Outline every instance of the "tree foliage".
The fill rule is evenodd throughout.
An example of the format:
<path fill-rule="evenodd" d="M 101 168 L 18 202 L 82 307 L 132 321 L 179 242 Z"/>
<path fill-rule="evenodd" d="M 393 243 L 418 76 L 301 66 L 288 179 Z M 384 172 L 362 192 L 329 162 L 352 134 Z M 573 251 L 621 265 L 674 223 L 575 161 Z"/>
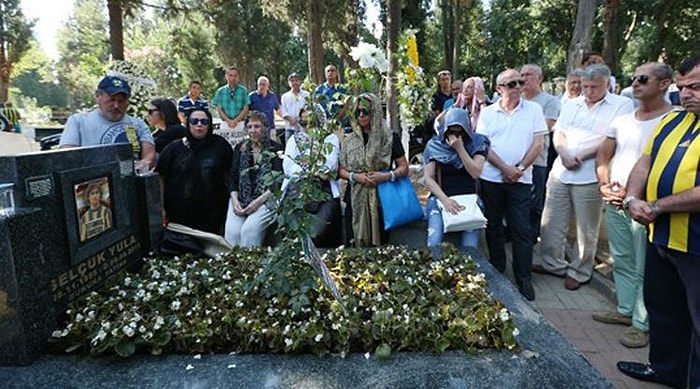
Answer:
<path fill-rule="evenodd" d="M 30 47 L 30 42 L 32 35 L 32 29 L 35 22 L 26 19 L 21 9 L 19 0 L 0 0 L 0 102 L 5 102 L 8 98 L 8 91 L 10 78 L 13 66 L 20 60 L 22 56 Z"/>

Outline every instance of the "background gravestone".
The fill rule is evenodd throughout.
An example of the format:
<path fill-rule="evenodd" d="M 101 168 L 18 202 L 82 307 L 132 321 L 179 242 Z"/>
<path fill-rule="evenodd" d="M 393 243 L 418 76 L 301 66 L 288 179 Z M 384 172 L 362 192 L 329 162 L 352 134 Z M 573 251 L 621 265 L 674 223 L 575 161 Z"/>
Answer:
<path fill-rule="evenodd" d="M 141 258 L 150 251 L 161 229 L 160 190 L 157 175 L 139 177 L 134 172 L 131 145 L 110 145 L 0 157 L 0 182 L 15 182 L 15 204 L 18 212 L 2 218 L 0 233 L 0 250 L 4 250 L 0 266 L 0 306 L 13 316 L 0 315 L 0 365 L 29 363 L 40 355 L 46 340 L 64 317 L 68 304 L 83 295 L 100 287 L 107 278 L 127 268 L 134 270 L 139 267 Z M 100 197 L 99 207 L 88 211 L 91 195 Z M 44 312 L 39 320 L 33 320 L 36 312 Z M 22 343 L 21 339 L 29 340 L 33 344 Z"/>

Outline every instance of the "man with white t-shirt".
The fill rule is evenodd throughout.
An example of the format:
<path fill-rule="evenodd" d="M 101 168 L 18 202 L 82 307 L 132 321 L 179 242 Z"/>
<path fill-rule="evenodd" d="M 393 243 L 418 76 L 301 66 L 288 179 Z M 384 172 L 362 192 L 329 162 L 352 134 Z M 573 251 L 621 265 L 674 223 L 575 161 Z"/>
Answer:
<path fill-rule="evenodd" d="M 515 280 L 520 291 L 527 300 L 535 300 L 535 293 L 531 283 L 530 271 L 532 264 L 532 235 L 529 221 L 531 201 L 532 175 L 532 166 L 544 146 L 544 137 L 547 132 L 547 127 L 541 107 L 536 103 L 528 101 L 521 97 L 521 90 L 525 82 L 518 71 L 509 69 L 500 73 L 497 78 L 497 91 L 502 97 L 495 103 L 483 109 L 477 123 L 477 133 L 487 136 L 492 143 L 481 176 L 481 195 L 485 208 L 485 215 L 488 220 L 486 235 L 490 261 L 497 270 L 504 272 L 506 264 L 505 241 L 503 222 L 505 217 L 513 234 L 512 248 L 513 258 L 512 264 Z"/>
<path fill-rule="evenodd" d="M 285 120 L 285 142 L 287 142 L 294 134 L 298 126 L 298 122 L 301 109 L 304 107 L 310 94 L 301 88 L 301 81 L 297 73 L 291 73 L 288 77 L 288 83 L 291 89 L 281 96 L 281 109 L 282 115 Z"/>
<path fill-rule="evenodd" d="M 564 286 L 569 290 L 576 290 L 584 283 L 590 282 L 599 233 L 603 204 L 598 190 L 595 166 L 595 158 L 613 119 L 632 111 L 634 107 L 629 99 L 608 93 L 610 78 L 610 70 L 606 65 L 596 64 L 588 67 L 582 72 L 582 83 L 583 95 L 564 103 L 554 128 L 553 142 L 558 154 L 549 177 L 544 210 L 542 216 L 540 250 L 541 262 L 533 266 L 533 272 L 546 273 L 565 278 Z M 575 217 L 577 243 L 570 263 L 564 257 L 566 235 L 572 213 Z"/>
<path fill-rule="evenodd" d="M 593 313 L 593 319 L 604 323 L 628 325 L 628 328 L 619 340 L 624 346 L 632 348 L 645 347 L 648 343 L 648 332 L 649 326 L 647 312 L 644 304 L 642 288 L 644 275 L 646 248 L 646 227 L 632 218 L 629 212 L 622 207 L 622 203 L 627 194 L 626 186 L 629 174 L 642 153 L 655 127 L 672 107 L 664 98 L 664 94 L 672 82 L 673 72 L 668 65 L 655 62 L 651 62 L 638 66 L 632 78 L 633 95 L 639 102 L 639 106 L 634 112 L 617 117 L 611 124 L 596 158 L 596 170 L 600 191 L 606 204 L 606 217 L 609 248 L 614 260 L 614 275 L 618 305 L 616 310 Z"/>

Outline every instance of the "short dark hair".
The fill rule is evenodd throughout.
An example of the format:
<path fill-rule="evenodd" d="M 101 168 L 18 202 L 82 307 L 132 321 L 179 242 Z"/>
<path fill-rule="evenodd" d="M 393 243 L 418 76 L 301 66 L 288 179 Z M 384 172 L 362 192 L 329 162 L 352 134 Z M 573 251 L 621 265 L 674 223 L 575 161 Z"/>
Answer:
<path fill-rule="evenodd" d="M 203 84 L 198 80 L 193 80 L 189 83 L 189 87 L 190 87 L 195 84 L 202 86 L 201 85 Z"/>
<path fill-rule="evenodd" d="M 261 111 L 253 110 L 248 113 L 245 119 L 244 125 L 247 126 L 247 125 L 251 119 L 257 120 L 258 121 L 262 124 L 264 128 L 267 128 L 267 119 L 266 115 L 262 112 Z"/>
<path fill-rule="evenodd" d="M 696 55 L 692 57 L 683 62 L 679 68 L 679 74 L 683 76 L 684 76 L 692 71 L 695 67 L 700 66 L 700 55 Z"/>
<path fill-rule="evenodd" d="M 588 52 L 584 52 L 581 62 L 582 64 L 586 62 L 590 57 L 594 56 L 598 56 L 602 58 L 604 58 L 602 54 L 598 52 L 594 51 L 586 51 Z"/>
<path fill-rule="evenodd" d="M 225 70 L 227 71 L 231 70 L 235 70 L 240 73 L 240 72 L 237 66 L 233 65 L 234 66 L 230 66 Z"/>

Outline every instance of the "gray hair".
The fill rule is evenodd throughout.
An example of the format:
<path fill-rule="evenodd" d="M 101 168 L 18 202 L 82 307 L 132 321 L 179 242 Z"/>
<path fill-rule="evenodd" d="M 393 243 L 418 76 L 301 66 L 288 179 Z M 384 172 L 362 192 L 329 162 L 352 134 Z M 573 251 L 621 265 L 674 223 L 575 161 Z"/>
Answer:
<path fill-rule="evenodd" d="M 523 65 L 520 71 L 521 73 L 527 68 L 528 68 L 532 70 L 536 73 L 540 80 L 544 79 L 543 78 L 543 72 L 540 66 L 539 65 L 530 63 L 530 64 Z"/>
<path fill-rule="evenodd" d="M 606 81 L 610 79 L 611 73 L 610 69 L 607 65 L 601 64 L 594 64 L 596 65 L 591 65 L 583 70 L 581 75 L 582 79 L 588 80 L 601 79 Z"/>
<path fill-rule="evenodd" d="M 268 85 L 269 83 L 269 79 L 265 76 L 260 76 L 257 80 L 257 84 L 258 84 L 262 81 L 264 80 Z"/>
<path fill-rule="evenodd" d="M 583 69 L 581 68 L 576 68 L 574 69 L 568 73 L 567 78 L 576 77 L 581 78 L 583 73 Z"/>
<path fill-rule="evenodd" d="M 652 73 L 657 79 L 662 80 L 673 79 L 673 71 L 671 67 L 667 64 L 655 62 L 650 62 L 644 65 L 653 65 L 653 69 Z"/>

